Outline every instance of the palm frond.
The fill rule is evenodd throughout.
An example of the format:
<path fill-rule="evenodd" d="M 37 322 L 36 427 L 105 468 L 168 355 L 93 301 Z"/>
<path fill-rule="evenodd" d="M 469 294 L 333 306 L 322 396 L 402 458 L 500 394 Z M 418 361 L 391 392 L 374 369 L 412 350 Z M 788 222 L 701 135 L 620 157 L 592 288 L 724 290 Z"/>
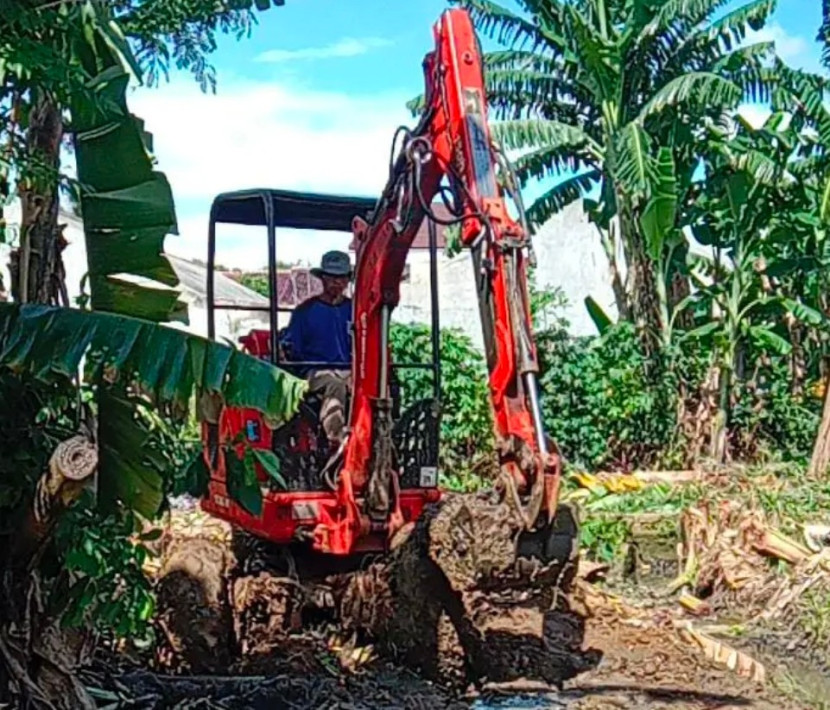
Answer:
<path fill-rule="evenodd" d="M 535 25 L 504 7 L 490 0 L 458 0 L 458 4 L 467 10 L 477 30 L 482 34 L 496 40 L 501 44 L 512 48 L 528 46 L 534 51 L 549 49 L 555 46 L 547 36 Z"/>
<path fill-rule="evenodd" d="M 604 38 L 593 26 L 588 23 L 579 10 L 571 5 L 567 5 L 568 25 L 567 30 L 574 43 L 574 53 L 579 57 L 580 73 L 580 81 L 592 92 L 595 102 L 609 101 L 617 99 L 616 89 L 618 89 L 623 69 L 620 48 L 615 41 Z"/>
<path fill-rule="evenodd" d="M 576 153 L 585 152 L 600 157 L 600 149 L 583 130 L 577 127 L 556 121 L 540 120 L 514 120 L 494 123 L 491 128 L 494 138 L 508 150 L 521 150 L 531 148 L 557 149 L 567 147 Z"/>
<path fill-rule="evenodd" d="M 760 31 L 775 11 L 777 4 L 777 0 L 756 0 L 737 8 L 715 21 L 706 29 L 701 31 L 701 35 L 711 41 L 719 41 L 725 49 L 730 50 L 745 40 L 748 30 Z"/>
<path fill-rule="evenodd" d="M 702 24 L 723 6 L 728 4 L 729 0 L 666 0 L 659 8 L 653 18 L 643 28 L 640 35 L 642 38 L 655 37 L 659 38 L 661 34 L 679 26 L 686 28 L 691 28 Z"/>
<path fill-rule="evenodd" d="M 618 135 L 611 158 L 610 167 L 615 179 L 620 185 L 625 193 L 633 200 L 646 196 L 650 191 L 655 174 L 652 153 L 652 140 L 638 122 L 632 121 L 625 126 Z"/>
<path fill-rule="evenodd" d="M 572 203 L 590 193 L 594 186 L 601 178 L 601 173 L 595 170 L 572 176 L 563 180 L 552 187 L 530 205 L 527 211 L 528 220 L 533 226 L 538 228 L 550 219 L 554 215 Z"/>
<path fill-rule="evenodd" d="M 563 80 L 556 75 L 525 71 L 503 70 L 490 70 L 485 75 L 488 103 L 494 115 L 500 118 L 514 119 L 535 116 L 576 124 L 582 107 L 592 105 L 590 98 L 580 85 Z"/>
<path fill-rule="evenodd" d="M 405 106 L 410 112 L 413 117 L 417 117 L 421 115 L 425 109 L 426 105 L 425 100 L 425 95 L 422 93 L 407 102 Z"/>
<path fill-rule="evenodd" d="M 792 69 L 779 61 L 773 69 L 780 75 L 780 83 L 773 95 L 771 104 L 774 111 L 783 111 L 799 114 L 811 124 L 818 133 L 818 141 L 824 146 L 830 148 L 830 112 L 825 104 L 830 90 L 830 81 L 823 76 L 800 70 Z"/>
<path fill-rule="evenodd" d="M 488 52 L 483 55 L 484 73 L 495 70 L 508 70 L 531 71 L 553 74 L 558 70 L 560 66 L 555 58 L 530 51 L 524 50 L 509 49 Z"/>
<path fill-rule="evenodd" d="M 577 171 L 595 168 L 599 161 L 590 161 L 567 145 L 553 147 L 544 147 L 519 156 L 514 162 L 514 169 L 522 187 L 531 179 L 540 180 L 552 177 L 560 177 Z"/>
<path fill-rule="evenodd" d="M 663 111 L 667 108 L 677 108 L 684 104 L 694 104 L 710 107 L 732 108 L 743 98 L 741 88 L 731 81 L 713 73 L 705 72 L 694 72 L 674 79 L 657 91 L 641 110 L 639 120 L 644 121 L 651 116 Z"/>

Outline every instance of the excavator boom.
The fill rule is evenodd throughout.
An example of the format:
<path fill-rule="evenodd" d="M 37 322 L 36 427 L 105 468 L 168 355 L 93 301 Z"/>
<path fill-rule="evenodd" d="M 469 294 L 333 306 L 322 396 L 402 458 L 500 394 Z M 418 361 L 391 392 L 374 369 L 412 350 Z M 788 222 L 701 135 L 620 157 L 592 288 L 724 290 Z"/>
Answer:
<path fill-rule="evenodd" d="M 500 487 L 524 517 L 528 530 L 535 526 L 543 512 L 549 524 L 557 504 L 560 470 L 559 458 L 543 429 L 538 392 L 538 361 L 532 331 L 526 272 L 531 246 L 516 183 L 506 159 L 494 145 L 489 132 L 482 57 L 470 16 L 462 8 L 445 11 L 434 27 L 435 49 L 424 58 L 425 92 L 423 115 L 414 130 L 403 129 L 403 140 L 385 188 L 369 219 L 355 218 L 356 266 L 353 305 L 353 389 L 349 431 L 338 465 L 336 503 L 324 507 L 314 533 L 315 549 L 346 555 L 361 536 L 384 529 L 390 536 L 404 523 L 399 504 L 395 458 L 390 436 L 391 416 L 389 339 L 390 317 L 399 300 L 401 279 L 408 251 L 424 219 L 458 227 L 463 247 L 470 248 L 483 332 L 500 472 Z M 518 208 L 518 220 L 510 216 L 498 177 L 504 178 Z M 440 195 L 453 217 L 440 220 L 431 207 Z"/>

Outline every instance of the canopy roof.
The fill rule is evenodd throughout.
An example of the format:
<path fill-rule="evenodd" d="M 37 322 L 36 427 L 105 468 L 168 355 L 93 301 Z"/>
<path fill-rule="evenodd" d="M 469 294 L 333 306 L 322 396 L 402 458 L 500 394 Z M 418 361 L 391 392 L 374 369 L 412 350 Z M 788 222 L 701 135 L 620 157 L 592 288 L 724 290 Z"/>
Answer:
<path fill-rule="evenodd" d="M 266 205 L 270 202 L 273 209 L 275 227 L 352 232 L 352 219 L 358 215 L 365 217 L 376 205 L 377 199 L 308 193 L 269 189 L 251 189 L 220 194 L 214 199 L 211 211 L 212 218 L 216 222 L 260 226 L 267 226 Z"/>
<path fill-rule="evenodd" d="M 375 198 L 296 192 L 292 191 L 262 188 L 237 191 L 219 194 L 213 201 L 211 213 L 214 222 L 258 226 L 267 226 L 265 207 L 270 202 L 273 208 L 275 227 L 316 230 L 352 232 L 352 220 L 356 216 L 367 218 L 378 202 Z M 417 250 L 427 249 L 429 244 L 427 220 L 424 220 L 410 247 Z M 451 216 L 443 204 L 437 202 L 433 204 L 433 211 L 442 219 L 447 219 Z M 443 225 L 437 225 L 437 248 L 444 248 L 446 241 Z M 349 247 L 353 251 L 355 244 L 351 243 Z"/>

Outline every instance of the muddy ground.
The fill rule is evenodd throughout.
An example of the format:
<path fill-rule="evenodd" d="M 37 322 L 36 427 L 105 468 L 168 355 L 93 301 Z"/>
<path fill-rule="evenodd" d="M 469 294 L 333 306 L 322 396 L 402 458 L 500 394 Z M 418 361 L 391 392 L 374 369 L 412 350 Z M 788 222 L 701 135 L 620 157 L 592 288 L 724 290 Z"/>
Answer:
<path fill-rule="evenodd" d="M 824 675 L 812 666 L 795 668 L 788 655 L 786 639 L 721 637 L 722 646 L 705 648 L 688 629 L 700 627 L 697 619 L 660 591 L 677 569 L 654 562 L 647 583 L 583 565 L 583 576 L 575 580 L 565 601 L 540 592 L 502 592 L 497 605 L 491 595 L 476 617 L 476 595 L 463 599 L 485 640 L 483 647 L 491 674 L 471 683 L 465 677 L 458 636 L 447 618 L 436 618 L 434 645 L 425 655 L 423 645 L 415 644 L 417 663 L 411 663 L 412 654 L 398 654 L 370 636 L 365 625 L 343 624 L 337 615 L 342 611 L 324 589 L 305 590 L 300 600 L 285 580 L 255 567 L 239 575 L 207 574 L 225 585 L 233 604 L 230 612 L 217 601 L 224 591 L 215 585 L 194 584 L 211 565 L 218 569 L 229 564 L 219 551 L 228 549 L 229 529 L 193 510 L 177 510 L 166 524 L 161 567 L 151 571 L 161 578 L 159 628 L 161 642 L 151 658 L 137 649 L 102 655 L 85 680 L 97 690 L 101 707 L 188 708 L 565 708 L 587 710 L 606 708 L 748 708 L 789 710 L 821 707 Z M 431 653 L 437 660 L 434 668 L 422 662 Z M 709 623 L 708 639 L 719 639 Z M 370 615 L 383 613 L 373 606 Z"/>

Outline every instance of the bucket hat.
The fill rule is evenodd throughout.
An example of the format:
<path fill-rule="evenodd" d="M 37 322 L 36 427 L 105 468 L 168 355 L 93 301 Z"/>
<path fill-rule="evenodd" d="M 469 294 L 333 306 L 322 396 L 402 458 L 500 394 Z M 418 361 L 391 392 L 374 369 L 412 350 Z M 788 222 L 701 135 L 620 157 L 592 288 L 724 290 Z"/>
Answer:
<path fill-rule="evenodd" d="M 351 276 L 352 272 L 352 268 L 348 254 L 341 251 L 329 251 L 322 256 L 320 267 L 314 267 L 309 272 L 316 277 L 327 276 L 341 277 L 346 276 Z"/>

